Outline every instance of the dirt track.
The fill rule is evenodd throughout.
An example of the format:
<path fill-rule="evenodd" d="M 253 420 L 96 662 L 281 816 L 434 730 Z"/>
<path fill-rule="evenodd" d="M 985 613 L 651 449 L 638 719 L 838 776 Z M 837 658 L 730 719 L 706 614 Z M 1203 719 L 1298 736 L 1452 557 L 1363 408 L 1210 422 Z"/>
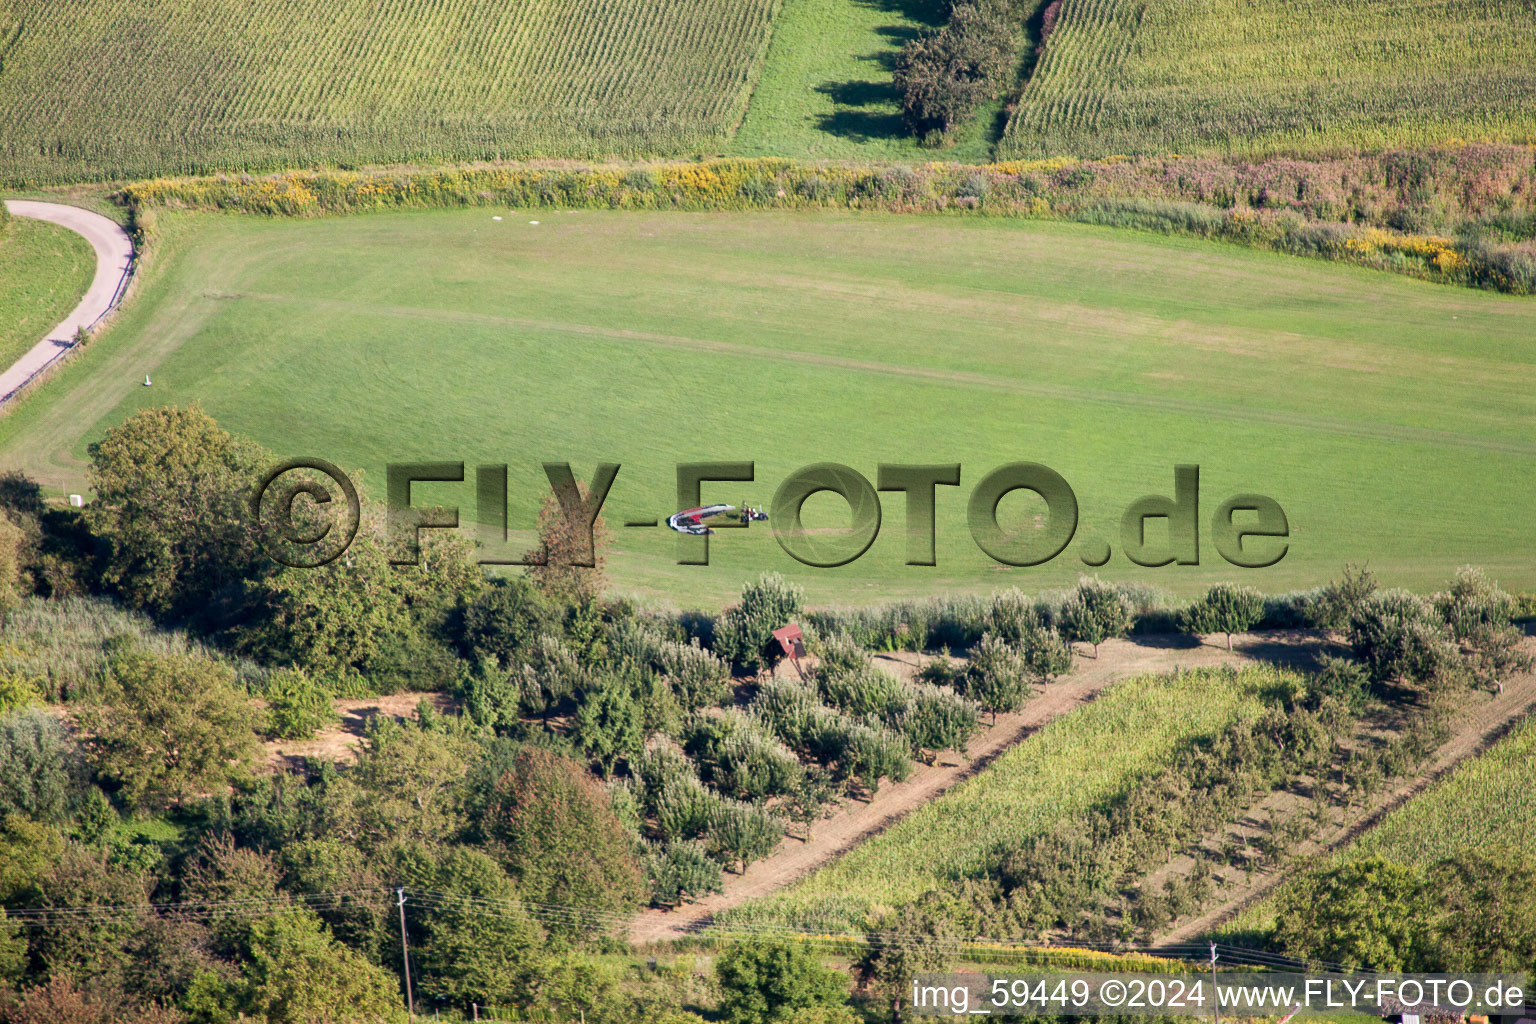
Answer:
<path fill-rule="evenodd" d="M 882 786 L 871 803 L 853 802 L 815 826 L 809 843 L 787 837 L 773 856 L 750 865 L 743 875 L 727 874 L 724 892 L 674 909 L 645 911 L 633 923 L 628 937 L 637 944 L 675 939 L 710 924 L 715 914 L 781 888 L 884 829 L 970 775 L 1051 720 L 1092 700 L 1115 681 L 1148 673 L 1267 660 L 1292 663 L 1309 661 L 1325 643 L 1316 632 L 1301 631 L 1237 635 L 1231 654 L 1223 646 L 1199 645 L 1190 637 L 1161 635 L 1111 641 L 1101 645 L 1099 658 L 1079 657 L 1071 674 L 1040 691 L 1020 713 L 999 716 L 996 725 L 979 733 L 967 748 L 965 760 L 948 753 L 934 767 L 918 764 L 907 782 Z M 889 671 L 912 672 L 920 657 L 911 654 L 883 656 L 880 660 Z"/>

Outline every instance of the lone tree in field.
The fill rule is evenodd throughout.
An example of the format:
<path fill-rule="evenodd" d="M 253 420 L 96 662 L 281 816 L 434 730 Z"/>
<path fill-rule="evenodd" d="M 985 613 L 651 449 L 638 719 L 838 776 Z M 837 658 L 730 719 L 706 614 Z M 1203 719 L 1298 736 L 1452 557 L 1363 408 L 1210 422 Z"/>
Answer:
<path fill-rule="evenodd" d="M 1123 595 L 1112 585 L 1093 577 L 1081 578 L 1077 587 L 1062 607 L 1060 629 L 1067 641 L 1081 641 L 1091 645 L 1097 659 L 1099 645 L 1105 640 L 1126 635 L 1129 631 L 1131 623 L 1130 607 Z"/>
<path fill-rule="evenodd" d="M 1194 634 L 1225 633 L 1227 640 L 1227 650 L 1232 651 L 1232 634 L 1252 629 L 1262 618 L 1264 611 L 1264 596 L 1255 589 L 1228 583 L 1220 583 L 1211 587 L 1203 597 L 1180 613 L 1180 625 L 1187 632 Z"/>

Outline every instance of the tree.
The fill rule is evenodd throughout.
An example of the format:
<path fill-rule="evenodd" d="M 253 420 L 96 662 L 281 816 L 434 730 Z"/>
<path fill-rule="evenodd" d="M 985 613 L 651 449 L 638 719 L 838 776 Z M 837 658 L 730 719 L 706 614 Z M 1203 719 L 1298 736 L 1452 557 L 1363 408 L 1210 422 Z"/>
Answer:
<path fill-rule="evenodd" d="M 503 668 L 513 667 L 532 643 L 553 624 L 553 617 L 538 591 L 525 576 L 491 578 L 483 590 L 461 608 L 459 623 L 459 641 L 461 653 L 472 660 L 491 656 Z"/>
<path fill-rule="evenodd" d="M 223 664 L 196 653 L 158 654 L 130 641 L 112 652 L 103 703 L 85 710 L 80 716 L 91 736 L 90 747 L 98 772 L 120 784 L 123 798 L 134 806 L 155 807 L 218 788 L 253 763 L 259 750 L 254 731 L 258 718 L 243 694 L 237 690 L 233 672 Z"/>
<path fill-rule="evenodd" d="M 1009 20 L 1009 5 L 1001 0 L 958 0 L 951 7 L 948 24 L 908 43 L 899 56 L 892 80 L 902 97 L 903 118 L 910 130 L 928 144 L 942 143 L 949 132 L 995 95 L 1011 70 L 1013 41 L 1018 29 Z"/>
<path fill-rule="evenodd" d="M 1416 970 L 1422 965 L 1426 951 L 1424 922 L 1434 915 L 1438 896 L 1426 888 L 1423 876 L 1414 868 L 1377 857 L 1368 857 L 1308 875 L 1284 891 L 1278 902 L 1274 939 L 1287 954 L 1301 959 L 1331 961 L 1352 970 L 1359 968 L 1391 972 Z"/>
<path fill-rule="evenodd" d="M 986 632 L 972 650 L 960 680 L 962 692 L 992 714 L 993 725 L 999 713 L 1011 713 L 1021 709 L 1029 697 L 1031 681 L 1023 658 L 998 636 Z"/>
<path fill-rule="evenodd" d="M 413 932 L 411 952 L 413 967 L 420 971 L 418 998 L 448 1001 L 467 1011 L 471 1005 L 528 1006 L 541 978 L 546 955 L 544 930 L 527 914 L 512 882 L 494 860 L 482 852 L 466 847 L 452 847 L 434 857 L 429 850 L 410 860 L 400 875 L 407 885 L 434 893 L 421 897 L 417 906 L 408 910 Z"/>
<path fill-rule="evenodd" d="M 274 673 L 268 683 L 264 696 L 268 705 L 267 724 L 268 734 L 275 738 L 298 740 L 311 738 L 322 729 L 340 722 L 341 717 L 335 708 L 330 690 L 301 669 L 285 669 Z"/>
<path fill-rule="evenodd" d="M 1375 592 L 1361 603 L 1350 623 L 1349 640 L 1353 654 L 1367 666 L 1374 680 L 1429 685 L 1447 682 L 1461 665 L 1446 625 L 1428 602 L 1402 589 Z"/>
<path fill-rule="evenodd" d="M 1487 972 L 1517 972 L 1530 970 L 1536 962 L 1536 859 L 1526 852 L 1487 853 L 1469 849 L 1434 865 L 1428 873 L 1428 887 L 1444 915 L 1434 927 L 1435 961 L 1429 969 L 1444 971 Z"/>
<path fill-rule="evenodd" d="M 963 754 L 967 744 L 979 727 L 976 704 L 933 686 L 915 685 L 909 703 L 896 724 L 917 752 L 927 752 L 929 763 L 933 763 L 939 750 L 952 750 Z"/>
<path fill-rule="evenodd" d="M 219 590 L 257 575 L 258 559 L 254 521 L 247 506 L 251 491 L 269 455 L 261 449 L 222 430 L 213 419 L 196 406 L 186 408 L 168 407 L 140 411 L 87 447 L 94 498 L 86 510 L 86 521 L 108 547 L 102 579 L 120 592 L 129 604 L 159 613 L 186 614 L 202 610 Z"/>
<path fill-rule="evenodd" d="M 0 718 L 0 816 L 19 812 L 37 821 L 62 822 L 68 818 L 71 806 L 84 789 L 86 773 L 81 754 L 74 740 L 56 719 L 40 711 L 25 710 Z"/>
<path fill-rule="evenodd" d="M 803 595 L 799 587 L 789 584 L 777 573 L 764 573 L 759 579 L 745 586 L 739 603 L 726 611 L 716 628 L 713 648 L 716 654 L 749 671 L 755 671 L 765 666 L 771 668 L 782 656 L 770 647 L 773 631 L 790 623 L 801 611 Z"/>
<path fill-rule="evenodd" d="M 589 550 L 586 530 L 578 519 L 568 513 L 556 494 L 552 493 L 545 497 L 538 516 L 539 549 L 524 554 L 525 561 L 542 560 L 542 564 L 528 565 L 527 574 L 541 593 L 556 604 L 571 605 L 591 604 L 599 600 L 606 588 L 607 549 L 611 542 L 611 535 L 601 514 L 595 516 L 591 528 L 591 546 Z M 575 481 L 581 503 L 591 501 L 590 488 L 583 482 Z M 592 566 L 579 565 L 590 553 Z"/>
<path fill-rule="evenodd" d="M 814 1007 L 843 1005 L 847 1000 L 847 981 L 841 973 L 824 967 L 816 953 L 804 945 L 787 942 L 751 941 L 731 944 L 716 962 L 715 973 L 722 992 L 718 1010 L 724 1024 L 776 1024 L 787 1020 L 798 1011 Z"/>
<path fill-rule="evenodd" d="M 604 776 L 611 775 L 619 761 L 635 757 L 641 749 L 644 739 L 641 708 L 627 680 L 609 677 L 588 690 L 578 706 L 571 734 L 573 741 L 600 769 Z"/>
<path fill-rule="evenodd" d="M 477 752 L 474 740 L 463 733 L 429 730 L 414 722 L 400 723 L 391 718 L 379 717 L 369 724 L 367 747 L 353 772 L 359 791 L 356 806 L 369 839 L 380 845 L 393 840 L 439 841 L 459 833 L 467 823 L 464 814 L 470 762 Z"/>
<path fill-rule="evenodd" d="M 1131 618 L 1129 603 L 1115 587 L 1094 577 L 1084 577 L 1062 607 L 1060 625 L 1063 636 L 1069 641 L 1080 641 L 1092 645 L 1095 659 L 1100 644 L 1105 640 L 1125 635 L 1130 630 Z"/>
<path fill-rule="evenodd" d="M 30 581 L 26 580 L 23 573 L 26 536 L 21 527 L 14 523 L 4 509 L 0 507 L 0 618 L 17 605 L 30 591 Z"/>
<path fill-rule="evenodd" d="M 854 966 L 864 983 L 889 1000 L 894 1020 L 902 1020 L 902 1001 L 908 998 L 913 977 L 919 973 L 944 971 L 949 968 L 955 957 L 951 936 L 976 933 L 975 911 L 956 898 L 939 892 L 931 892 L 918 900 L 881 916 L 866 936 L 866 950 Z"/>
<path fill-rule="evenodd" d="M 287 568 L 252 587 L 251 621 L 237 630 L 240 649 L 265 661 L 292 664 L 307 671 L 343 675 L 353 673 L 369 674 L 378 668 L 393 644 L 415 628 L 407 598 L 406 575 L 390 565 L 385 553 L 373 538 L 361 532 L 344 556 L 319 568 Z"/>
<path fill-rule="evenodd" d="M 1228 651 L 1232 651 L 1232 634 L 1249 630 L 1263 618 L 1265 604 L 1263 595 L 1255 589 L 1228 583 L 1218 583 L 1210 588 L 1204 596 L 1184 610 L 1180 616 L 1180 626 L 1187 632 L 1195 634 L 1226 633 Z"/>
<path fill-rule="evenodd" d="M 629 833 L 614 815 L 609 795 L 578 764 L 546 750 L 526 748 L 517 753 L 509 770 L 497 781 L 482 827 L 486 834 L 503 844 L 503 863 L 526 901 L 593 911 L 590 922 L 579 914 L 550 926 L 571 936 L 606 930 L 609 915 L 631 913 L 644 896 L 645 887 Z"/>
<path fill-rule="evenodd" d="M 395 977 L 330 937 L 318 919 L 309 911 L 298 911 L 262 918 L 253 925 L 241 994 L 242 1009 L 261 1016 L 270 1024 L 399 1024 L 407 1019 Z"/>

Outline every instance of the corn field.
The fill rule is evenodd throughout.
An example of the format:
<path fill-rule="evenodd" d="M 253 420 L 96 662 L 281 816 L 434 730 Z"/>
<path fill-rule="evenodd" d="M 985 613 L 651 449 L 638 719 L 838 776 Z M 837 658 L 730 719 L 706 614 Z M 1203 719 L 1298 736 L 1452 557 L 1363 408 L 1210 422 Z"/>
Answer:
<path fill-rule="evenodd" d="M 999 145 L 999 159 L 1070 155 L 1096 156 L 1156 152 L 1256 152 L 1325 147 L 1378 148 L 1459 139 L 1523 139 L 1536 136 L 1536 8 L 1532 0 L 1356 0 L 1062 0 L 1059 16 Z"/>
<path fill-rule="evenodd" d="M 995 852 L 1013 848 L 1171 764 L 1176 751 L 1191 741 L 1216 734 L 1239 717 L 1260 712 L 1260 694 L 1278 678 L 1271 668 L 1208 670 L 1125 680 L 1091 703 L 1052 722 L 1002 756 L 985 771 L 911 813 L 894 826 L 781 893 L 723 914 L 723 927 L 764 924 L 830 930 L 856 928 L 874 908 L 896 906 L 984 870 Z"/>
<path fill-rule="evenodd" d="M 106 178 L 311 164 L 488 159 L 518 155 L 643 155 L 716 149 L 738 123 L 766 46 L 777 0 L 589 0 L 528 0 L 514 5 L 490 0 L 338 0 L 321 9 L 299 0 L 211 0 L 196 4 L 127 0 L 9 0 L 0 7 L 0 181 Z"/>

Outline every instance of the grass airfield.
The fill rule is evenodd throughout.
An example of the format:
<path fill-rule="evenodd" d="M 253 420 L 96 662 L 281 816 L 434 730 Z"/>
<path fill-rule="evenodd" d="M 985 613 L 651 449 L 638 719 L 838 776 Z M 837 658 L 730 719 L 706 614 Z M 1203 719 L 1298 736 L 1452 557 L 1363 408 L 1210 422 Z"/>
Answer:
<path fill-rule="evenodd" d="M 510 465 L 511 522 L 528 536 L 546 484 L 539 463 L 568 460 L 585 477 L 599 460 L 623 463 L 604 510 L 617 538 L 612 570 L 617 589 L 678 604 L 722 602 L 764 568 L 786 572 L 818 603 L 863 603 L 905 595 L 1017 585 L 1033 591 L 1070 583 L 1085 568 L 1079 552 L 1107 540 L 1115 551 L 1101 576 L 1148 581 L 1184 594 L 1224 578 L 1278 591 L 1323 583 L 1346 561 L 1368 562 L 1386 582 L 1432 590 L 1463 563 L 1483 564 L 1508 587 L 1536 587 L 1536 543 L 1529 531 L 1529 468 L 1536 455 L 1536 400 L 1530 390 L 1536 305 L 1519 299 L 1206 242 L 1058 223 L 846 213 L 663 214 L 482 210 L 393 213 L 307 221 L 187 214 L 166 216 L 135 296 L 114 328 L 0 423 L 0 466 L 25 468 L 56 494 L 85 485 L 85 445 L 141 407 L 198 401 L 224 424 L 285 456 L 320 456 L 354 472 L 381 498 L 386 462 L 443 460 Z M 862 558 L 837 570 L 801 567 L 760 527 L 715 537 L 710 567 L 680 566 L 676 534 L 620 524 L 673 512 L 677 462 L 755 460 L 756 482 L 706 484 L 704 501 L 767 503 L 789 472 L 817 461 L 845 462 L 874 481 L 878 463 L 962 463 L 962 486 L 938 489 L 937 567 L 904 566 L 905 499 L 886 493 L 882 535 Z M 987 471 L 1017 460 L 1044 462 L 1070 481 L 1081 507 L 1078 534 L 1063 554 L 1043 567 L 1004 568 L 978 551 L 965 524 L 965 498 Z M 1149 569 L 1130 564 L 1119 549 L 1119 516 L 1140 495 L 1171 494 L 1175 463 L 1201 465 L 1201 565 Z M 1210 540 L 1209 517 L 1223 498 L 1255 491 L 1279 500 L 1291 520 L 1290 553 L 1274 568 L 1244 571 L 1221 560 Z M 466 521 L 474 517 L 474 483 L 417 486 L 416 500 L 459 505 Z M 1038 530 L 1039 503 L 1015 493 L 998 510 L 1006 530 Z M 848 520 L 841 500 L 823 493 L 805 505 L 808 528 L 835 528 Z"/>

